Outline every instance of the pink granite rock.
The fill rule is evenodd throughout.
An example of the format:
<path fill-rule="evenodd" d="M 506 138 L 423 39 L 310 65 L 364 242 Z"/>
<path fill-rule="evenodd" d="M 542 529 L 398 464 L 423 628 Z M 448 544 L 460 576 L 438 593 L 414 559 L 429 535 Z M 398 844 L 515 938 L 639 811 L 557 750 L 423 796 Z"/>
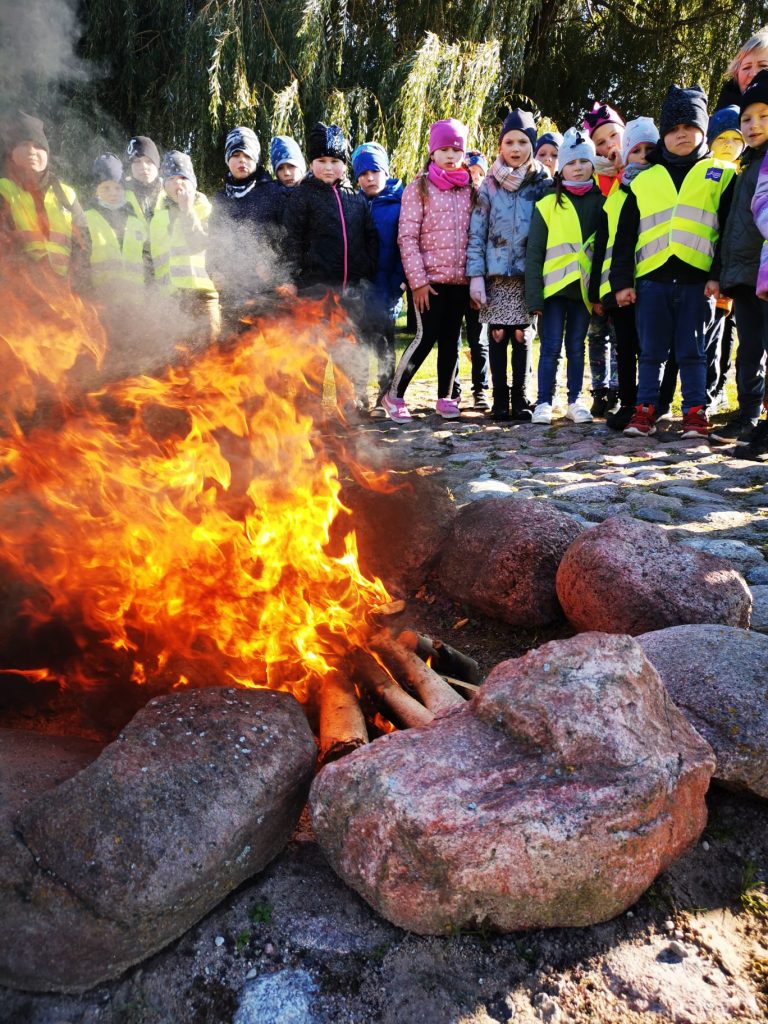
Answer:
<path fill-rule="evenodd" d="M 660 527 L 624 516 L 616 516 L 585 532 L 567 549 L 557 570 L 556 585 L 558 597 L 568 619 L 577 630 L 596 630 L 633 635 L 682 624 L 711 623 L 748 627 L 750 618 L 751 596 L 743 577 L 725 560 L 674 542 Z"/>
<path fill-rule="evenodd" d="M 638 644 L 629 637 L 592 633 L 546 644 L 522 658 L 499 663 L 470 703 L 435 720 L 430 726 L 389 735 L 322 770 L 313 783 L 309 802 L 317 839 L 334 870 L 390 922 L 424 935 L 471 927 L 496 930 L 585 925 L 610 919 L 632 904 L 661 871 L 697 839 L 707 819 L 704 798 L 714 766 L 713 752 L 674 706 Z"/>
<path fill-rule="evenodd" d="M 529 627 L 549 624 L 562 619 L 563 615 L 556 595 L 555 580 L 558 564 L 569 546 L 584 529 L 574 518 L 545 502 L 510 498 L 488 498 L 475 501 L 461 508 L 444 544 L 439 564 L 439 580 L 444 591 L 451 597 L 485 614 L 515 626 Z"/>

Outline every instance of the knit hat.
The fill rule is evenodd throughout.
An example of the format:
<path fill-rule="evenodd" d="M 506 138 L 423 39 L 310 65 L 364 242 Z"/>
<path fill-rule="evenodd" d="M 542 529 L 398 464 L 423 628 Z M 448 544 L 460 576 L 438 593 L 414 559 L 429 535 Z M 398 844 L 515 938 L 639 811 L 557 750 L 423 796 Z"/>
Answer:
<path fill-rule="evenodd" d="M 659 123 L 659 132 L 662 139 L 676 126 L 682 124 L 696 126 L 705 136 L 708 128 L 707 95 L 699 84 L 685 89 L 672 83 L 662 105 Z"/>
<path fill-rule="evenodd" d="M 534 155 L 536 155 L 541 147 L 546 144 L 554 146 L 557 150 L 563 144 L 563 136 L 558 132 L 552 131 L 550 132 L 546 132 L 537 138 L 534 147 Z"/>
<path fill-rule="evenodd" d="M 94 162 L 92 169 L 92 173 L 96 184 L 107 181 L 119 183 L 123 183 L 123 166 L 119 158 L 113 153 L 106 153 L 99 156 Z"/>
<path fill-rule="evenodd" d="M 584 115 L 583 127 L 591 137 L 596 129 L 605 124 L 610 123 L 616 124 L 620 127 L 624 127 L 625 123 L 621 116 L 611 107 L 607 104 L 598 101 L 594 101 L 592 110 Z"/>
<path fill-rule="evenodd" d="M 126 152 L 129 163 L 141 157 L 145 157 L 154 163 L 156 167 L 160 168 L 160 157 L 158 149 L 155 143 L 149 137 L 141 136 L 137 136 L 130 139 Z"/>
<path fill-rule="evenodd" d="M 236 152 L 241 151 L 251 158 L 258 164 L 261 153 L 261 147 L 257 136 L 250 128 L 239 126 L 232 129 L 227 135 L 225 143 L 225 162 L 227 163 Z"/>
<path fill-rule="evenodd" d="M 164 179 L 177 176 L 184 178 L 190 181 L 195 189 L 197 188 L 197 180 L 193 168 L 192 161 L 188 155 L 179 151 L 170 151 L 165 154 L 162 160 L 160 168 L 160 174 Z"/>
<path fill-rule="evenodd" d="M 465 157 L 463 162 L 465 167 L 469 168 L 473 166 L 479 166 L 486 175 L 488 171 L 488 161 L 484 154 L 476 150 L 472 150 L 465 153 Z"/>
<path fill-rule="evenodd" d="M 273 171 L 277 172 L 278 168 L 287 162 L 298 167 L 302 177 L 306 172 L 306 162 L 298 144 L 293 138 L 286 136 L 277 136 L 272 138 L 270 145 L 270 158 Z"/>
<path fill-rule="evenodd" d="M 508 132 L 514 130 L 525 134 L 528 138 L 533 149 L 536 142 L 536 131 L 534 118 L 531 112 L 520 108 L 516 108 L 509 111 L 504 120 L 500 132 L 499 143 Z"/>
<path fill-rule="evenodd" d="M 768 69 L 764 69 L 758 72 L 744 91 L 741 97 L 739 105 L 740 113 L 743 113 L 748 106 L 757 102 L 768 104 Z M 738 126 L 735 130 L 739 130 Z"/>
<path fill-rule="evenodd" d="M 429 154 L 431 155 L 435 150 L 445 148 L 452 148 L 462 151 L 466 150 L 468 130 L 464 124 L 453 118 L 448 118 L 433 123 L 430 128 L 429 141 Z"/>
<path fill-rule="evenodd" d="M 626 164 L 631 150 L 641 143 L 647 143 L 656 144 L 659 140 L 659 133 L 654 121 L 650 117 L 641 116 L 628 122 L 625 129 L 622 145 L 622 163 Z"/>
<path fill-rule="evenodd" d="M 587 159 L 594 165 L 596 156 L 595 146 L 588 135 L 583 134 L 581 130 L 575 127 L 571 127 L 566 132 L 558 151 L 558 171 L 562 172 L 565 165 L 576 159 Z"/>
<path fill-rule="evenodd" d="M 25 142 L 31 142 L 36 146 L 50 153 L 49 144 L 44 132 L 43 122 L 37 118 L 18 110 L 2 125 L 2 137 L 4 145 L 9 152 L 19 145 Z"/>
<path fill-rule="evenodd" d="M 389 160 L 386 152 L 382 146 L 375 142 L 365 142 L 357 147 L 353 152 L 351 158 L 352 167 L 355 179 L 367 171 L 382 171 L 389 175 Z"/>
<path fill-rule="evenodd" d="M 317 122 L 310 131 L 308 139 L 308 153 L 310 161 L 323 157 L 330 157 L 340 160 L 346 164 L 349 158 L 349 148 L 348 143 L 340 127 L 336 125 L 326 125 L 321 122 Z"/>

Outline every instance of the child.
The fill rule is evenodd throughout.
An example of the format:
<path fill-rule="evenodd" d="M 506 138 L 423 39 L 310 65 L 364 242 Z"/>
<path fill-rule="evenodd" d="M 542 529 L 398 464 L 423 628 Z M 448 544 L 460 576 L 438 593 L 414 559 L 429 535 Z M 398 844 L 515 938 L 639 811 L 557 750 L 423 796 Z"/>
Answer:
<path fill-rule="evenodd" d="M 544 133 L 538 137 L 534 146 L 534 157 L 543 165 L 550 177 L 553 177 L 557 171 L 557 165 L 558 151 L 564 137 L 558 132 L 554 131 L 544 132 Z"/>
<path fill-rule="evenodd" d="M 618 219 L 633 180 L 650 166 L 649 159 L 659 140 L 658 128 L 650 118 L 640 117 L 626 124 L 622 144 L 623 177 L 619 189 L 611 193 L 606 200 L 596 233 L 589 299 L 602 305 L 613 326 L 616 344 L 619 409 L 606 414 L 606 423 L 610 428 L 623 431 L 634 414 L 637 395 L 637 366 L 639 354 L 639 341 L 637 335 L 634 306 L 617 307 L 610 290 L 609 275 Z"/>
<path fill-rule="evenodd" d="M 473 189 L 474 188 L 476 192 L 480 187 L 488 172 L 488 162 L 485 156 L 480 151 L 474 150 L 470 150 L 465 153 L 464 165 L 469 172 Z"/>
<path fill-rule="evenodd" d="M 768 350 L 768 304 L 757 297 L 756 291 L 763 237 L 752 216 L 752 205 L 764 156 L 768 150 L 768 69 L 758 73 L 742 95 L 740 125 L 747 147 L 741 159 L 741 172 L 736 176 L 730 212 L 722 237 L 722 271 L 720 279 L 721 291 L 733 298 L 738 338 L 738 350 L 736 375 L 738 402 L 738 412 L 728 424 L 712 429 L 712 439 L 747 446 L 751 441 L 761 413 L 766 379 L 766 354 Z"/>
<path fill-rule="evenodd" d="M 177 300 L 181 312 L 191 319 L 190 333 L 180 335 L 179 341 L 187 341 L 193 349 L 205 346 L 218 337 L 220 326 L 218 295 L 206 267 L 206 253 L 211 206 L 206 196 L 197 191 L 197 181 L 189 155 L 172 150 L 163 157 L 160 172 L 163 179 L 164 194 L 150 224 L 150 246 L 156 281 Z"/>
<path fill-rule="evenodd" d="M 293 138 L 286 136 L 277 136 L 272 138 L 270 145 L 270 160 L 273 171 L 284 194 L 289 193 L 302 180 L 306 173 L 306 163 L 297 142 Z"/>
<path fill-rule="evenodd" d="M 501 127 L 498 155 L 477 195 L 477 201 L 471 215 L 466 270 L 470 283 L 470 298 L 480 306 L 480 320 L 490 325 L 489 359 L 493 385 L 491 418 L 497 421 L 531 419 L 532 409 L 527 391 L 531 368 L 532 327 L 525 301 L 525 260 L 528 235 L 535 204 L 553 184 L 546 170 L 534 160 L 533 153 L 536 136 L 533 114 L 516 108 L 509 112 Z M 507 383 L 507 347 L 511 349 L 512 389 L 510 414 L 510 390 Z"/>
<path fill-rule="evenodd" d="M 595 169 L 600 190 L 605 197 L 617 188 L 621 177 L 622 165 L 622 146 L 625 124 L 619 113 L 605 103 L 594 101 L 592 110 L 584 116 L 583 127 L 589 134 L 596 151 Z"/>
<path fill-rule="evenodd" d="M 619 308 L 637 302 L 636 318 L 640 345 L 638 393 L 636 410 L 624 432 L 642 437 L 654 433 L 661 371 L 672 351 L 679 365 L 683 400 L 683 437 L 707 439 L 705 333 L 714 315 L 720 265 L 718 242 L 727 213 L 734 174 L 733 167 L 708 157 L 706 96 L 700 86 L 685 89 L 672 84 L 662 106 L 659 127 L 661 138 L 653 166 L 633 181 L 620 214 L 609 277 Z"/>
<path fill-rule="evenodd" d="M 144 219 L 138 216 L 128 200 L 123 179 L 123 167 L 118 157 L 111 152 L 97 158 L 93 166 L 93 175 L 95 182 L 94 203 L 85 213 L 90 243 L 90 273 L 93 290 L 102 301 L 112 300 L 125 290 L 134 291 L 140 290 L 144 282 L 144 268 L 143 253 L 147 232 Z"/>
<path fill-rule="evenodd" d="M 366 142 L 356 148 L 352 155 L 353 172 L 369 207 L 379 240 L 378 266 L 373 282 L 373 300 L 371 304 L 371 336 L 378 363 L 378 391 L 376 401 L 371 411 L 372 419 L 387 416 L 380 401 L 391 385 L 395 360 L 395 342 L 394 325 L 402 305 L 402 290 L 404 274 L 397 241 L 403 186 L 400 180 L 389 176 L 389 160 L 385 150 L 376 142 Z"/>
<path fill-rule="evenodd" d="M 298 261 L 295 271 L 295 282 L 299 292 L 320 297 L 331 292 L 339 296 L 348 313 L 364 335 L 366 330 L 364 303 L 361 299 L 360 284 L 373 281 L 377 266 L 379 245 L 377 233 L 365 197 L 351 187 L 347 179 L 348 143 L 339 126 L 317 122 L 309 133 L 308 143 L 311 171 L 292 191 L 287 201 L 284 215 L 285 241 L 288 250 Z M 368 355 L 357 346 L 346 353 L 345 374 L 355 391 L 354 403 L 347 403 L 347 412 L 353 412 L 352 404 L 359 410 L 368 407 L 367 385 Z M 345 382 L 337 380 L 337 393 L 345 388 Z"/>
<path fill-rule="evenodd" d="M 130 172 L 130 187 L 126 190 L 127 199 L 137 216 L 144 219 L 148 225 L 163 196 L 162 181 L 159 176 L 160 158 L 158 148 L 151 138 L 144 136 L 135 136 L 129 140 L 126 151 Z"/>
<path fill-rule="evenodd" d="M 228 168 L 223 189 L 214 196 L 211 211 L 207 262 L 209 270 L 219 292 L 226 334 L 235 331 L 239 321 L 248 306 L 259 294 L 285 282 L 280 269 L 283 262 L 275 258 L 281 239 L 281 225 L 285 196 L 280 187 L 265 170 L 261 162 L 261 148 L 257 136 L 249 127 L 237 126 L 229 132 L 225 140 L 224 160 Z"/>
<path fill-rule="evenodd" d="M 564 342 L 567 358 L 568 418 L 577 423 L 589 422 L 593 417 L 580 401 L 583 382 L 585 341 L 591 309 L 587 294 L 591 260 L 591 247 L 603 199 L 593 179 L 595 148 L 590 138 L 574 127 L 568 130 L 559 149 L 554 191 L 537 202 L 533 215 L 528 241 L 525 269 L 526 303 L 532 315 L 539 315 L 540 356 L 538 371 L 538 397 L 532 419 L 534 423 L 549 424 L 552 420 L 552 402 L 561 350 Z"/>
<path fill-rule="evenodd" d="M 461 324 L 469 300 L 467 279 L 465 275 L 466 252 L 472 196 L 469 172 L 462 166 L 468 129 L 457 120 L 450 118 L 431 124 L 429 139 L 429 156 L 424 169 L 404 190 L 398 240 L 407 279 L 412 291 L 417 326 L 416 335 L 398 363 L 391 389 L 382 399 L 382 405 L 395 423 L 407 422 L 411 417 L 403 399 L 407 386 L 437 342 L 438 395 L 435 412 L 444 419 L 457 419 L 460 415 L 459 403 L 452 398 L 454 382 L 458 369 Z"/>
<path fill-rule="evenodd" d="M 474 409 L 487 412 L 490 408 L 486 395 L 489 387 L 489 354 L 487 326 L 480 321 L 480 314 L 474 303 L 470 302 L 465 313 L 464 321 L 471 362 L 472 388 Z M 464 165 L 470 173 L 472 187 L 476 196 L 487 174 L 488 162 L 485 156 L 477 150 L 470 150 L 465 154 Z M 451 397 L 458 403 L 461 395 L 460 377 L 457 372 Z"/>

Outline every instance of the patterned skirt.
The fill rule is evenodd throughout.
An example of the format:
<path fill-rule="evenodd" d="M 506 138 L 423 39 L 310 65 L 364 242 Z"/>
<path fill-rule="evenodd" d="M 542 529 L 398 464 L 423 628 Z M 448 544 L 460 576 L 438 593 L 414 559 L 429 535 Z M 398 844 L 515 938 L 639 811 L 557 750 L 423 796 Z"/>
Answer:
<path fill-rule="evenodd" d="M 525 300 L 524 277 L 504 277 L 498 276 L 488 278 L 486 282 L 487 292 L 487 304 L 480 309 L 480 322 L 486 324 L 495 324 L 507 326 L 528 325 L 532 319 L 528 311 Z"/>

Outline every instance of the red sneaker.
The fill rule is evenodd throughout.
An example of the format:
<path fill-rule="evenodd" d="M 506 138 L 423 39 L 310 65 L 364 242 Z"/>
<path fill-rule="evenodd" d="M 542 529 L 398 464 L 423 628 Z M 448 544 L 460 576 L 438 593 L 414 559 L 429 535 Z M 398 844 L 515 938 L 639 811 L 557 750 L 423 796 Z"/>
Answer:
<path fill-rule="evenodd" d="M 656 428 L 655 424 L 656 420 L 655 410 L 653 405 L 639 405 L 635 407 L 635 411 L 628 424 L 623 431 L 624 435 L 637 436 L 647 436 L 656 432 Z"/>
<path fill-rule="evenodd" d="M 691 408 L 684 414 L 682 428 L 682 438 L 695 438 L 700 437 L 708 440 L 710 426 L 705 407 L 702 404 Z"/>

